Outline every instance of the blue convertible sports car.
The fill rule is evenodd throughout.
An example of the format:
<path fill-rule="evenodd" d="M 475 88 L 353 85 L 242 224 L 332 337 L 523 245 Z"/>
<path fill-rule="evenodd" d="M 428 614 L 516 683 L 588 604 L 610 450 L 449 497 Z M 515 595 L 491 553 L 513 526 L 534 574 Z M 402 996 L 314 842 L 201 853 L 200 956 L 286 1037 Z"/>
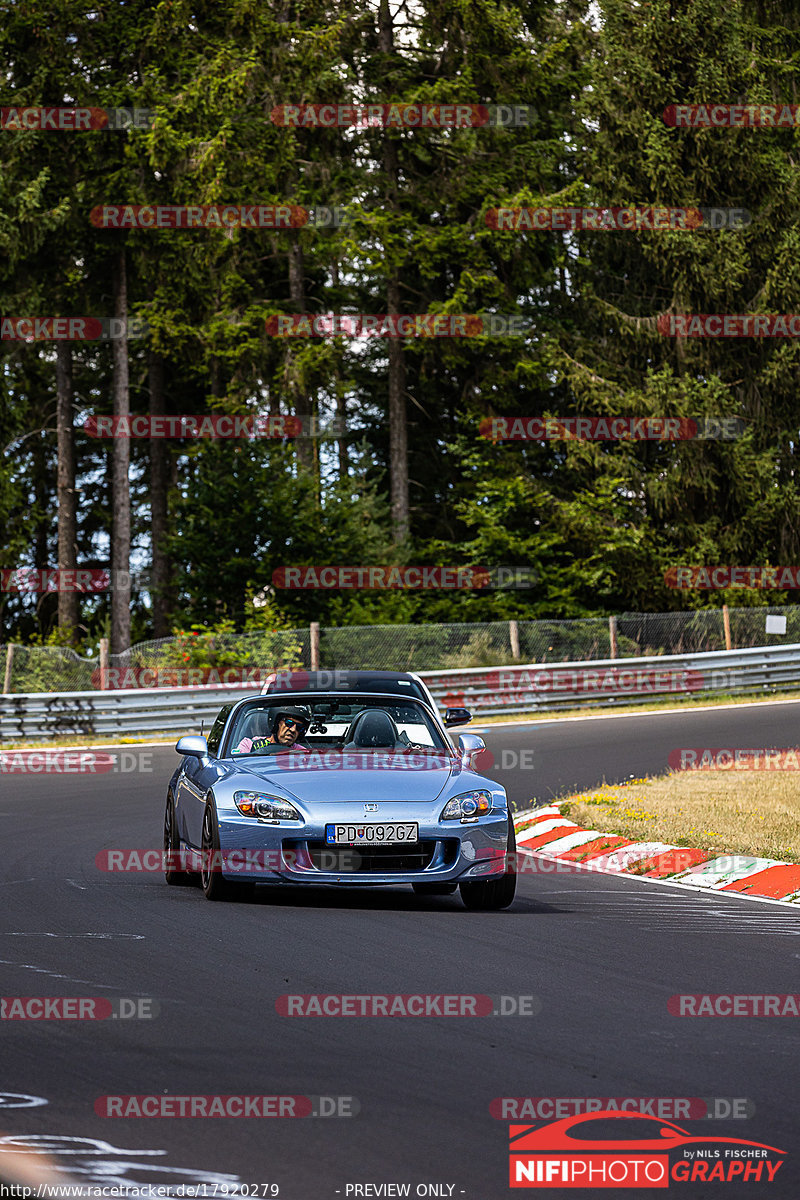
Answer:
<path fill-rule="evenodd" d="M 409 884 L 422 895 L 449 895 L 459 887 L 464 904 L 470 909 L 501 910 L 513 902 L 516 880 L 514 831 L 504 787 L 472 770 L 471 758 L 485 748 L 481 737 L 462 733 L 455 747 L 437 710 L 410 693 L 308 691 L 246 698 L 223 706 L 208 737 L 182 736 L 175 748 L 183 757 L 168 786 L 164 831 L 168 884 L 200 883 L 208 900 L 242 898 L 252 893 L 254 883 Z M 452 709 L 447 723 L 463 723 L 470 714 Z"/>

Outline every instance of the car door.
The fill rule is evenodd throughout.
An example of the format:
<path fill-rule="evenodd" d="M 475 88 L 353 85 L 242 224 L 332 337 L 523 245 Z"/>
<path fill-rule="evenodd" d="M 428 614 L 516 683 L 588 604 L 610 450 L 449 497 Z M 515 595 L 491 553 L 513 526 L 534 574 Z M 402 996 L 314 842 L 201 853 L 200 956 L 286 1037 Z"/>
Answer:
<path fill-rule="evenodd" d="M 223 771 L 216 760 L 228 716 L 234 706 L 231 702 L 221 709 L 208 736 L 208 757 L 203 760 L 193 757 L 184 757 L 175 786 L 175 803 L 179 831 L 182 839 L 191 846 L 199 848 L 201 841 L 202 822 L 208 792 Z"/>
<path fill-rule="evenodd" d="M 183 840 L 193 847 L 199 848 L 203 814 L 205 807 L 206 796 L 211 783 L 206 778 L 208 774 L 207 764 L 194 757 L 185 757 L 176 782 L 176 808 L 180 833 Z"/>

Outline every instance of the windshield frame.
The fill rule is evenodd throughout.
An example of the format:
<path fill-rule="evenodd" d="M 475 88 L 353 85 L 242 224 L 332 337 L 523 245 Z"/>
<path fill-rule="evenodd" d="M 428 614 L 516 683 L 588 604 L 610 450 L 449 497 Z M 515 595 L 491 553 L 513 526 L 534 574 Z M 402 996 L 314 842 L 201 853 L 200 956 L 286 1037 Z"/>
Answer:
<path fill-rule="evenodd" d="M 458 753 L 449 735 L 437 716 L 425 702 L 414 695 L 398 695 L 384 692 L 310 692 L 270 693 L 249 698 L 238 705 L 229 715 L 227 726 L 220 745 L 219 757 L 237 762 L 258 756 L 258 752 L 247 751 L 237 754 L 233 753 L 234 733 L 244 715 L 254 710 L 274 709 L 279 707 L 294 706 L 310 707 L 313 713 L 315 705 L 339 702 L 350 707 L 362 701 L 371 701 L 370 707 L 386 710 L 412 705 L 421 711 L 434 743 L 415 753 L 426 752 L 456 758 Z M 299 742 L 313 750 L 318 749 L 327 753 L 337 753 L 341 748 L 317 741 L 308 742 L 305 735 Z M 374 753 L 374 749 L 364 748 L 363 753 Z M 348 753 L 362 753 L 360 749 Z M 348 725 L 353 718 L 349 716 Z M 437 738 L 441 745 L 436 744 Z"/>

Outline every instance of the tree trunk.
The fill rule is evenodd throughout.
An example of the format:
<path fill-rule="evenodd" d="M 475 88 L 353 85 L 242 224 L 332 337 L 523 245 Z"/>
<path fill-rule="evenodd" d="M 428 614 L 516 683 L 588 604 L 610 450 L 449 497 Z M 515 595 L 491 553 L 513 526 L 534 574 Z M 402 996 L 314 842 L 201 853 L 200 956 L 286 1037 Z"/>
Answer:
<path fill-rule="evenodd" d="M 118 437 L 113 439 L 112 460 L 111 606 L 111 625 L 110 648 L 112 654 L 118 654 L 130 647 L 130 579 L 129 574 L 131 534 L 130 489 L 129 483 L 130 442 L 128 438 Z M 129 371 L 127 338 L 126 334 L 112 341 L 113 367 L 113 412 L 115 417 L 129 416 Z M 115 317 L 127 323 L 127 287 L 125 247 L 119 251 L 114 277 Z"/>
<path fill-rule="evenodd" d="M 33 528 L 34 564 L 38 568 L 47 569 L 51 566 L 49 537 L 48 536 L 53 497 L 52 488 L 52 476 L 49 468 L 46 441 L 42 434 L 33 439 L 32 452 L 32 487 L 34 499 L 34 523 Z M 54 592 L 44 591 L 39 594 L 36 608 L 41 632 L 46 636 L 51 630 L 58 602 Z"/>
<path fill-rule="evenodd" d="M 389 431 L 390 505 L 393 541 L 402 543 L 409 535 L 409 490 L 408 445 L 405 388 L 405 367 L 402 340 L 394 338 L 388 338 L 388 409 Z M 387 206 L 397 209 L 399 171 L 396 144 L 387 130 L 384 136 L 384 169 L 386 176 L 386 194 Z M 388 0 L 380 0 L 379 15 L 379 47 L 387 66 L 394 51 L 393 30 Z M 393 268 L 387 282 L 387 314 L 398 314 L 401 310 L 398 272 Z"/>
<path fill-rule="evenodd" d="M 169 454 L 168 442 L 164 439 L 151 437 L 149 441 L 151 530 L 152 560 L 151 589 L 153 620 L 153 637 L 158 638 L 169 636 L 171 624 L 171 611 L 172 599 L 170 589 L 172 570 L 172 564 L 166 548 L 168 528 Z M 149 411 L 151 417 L 163 416 L 166 412 L 164 382 L 164 361 L 161 355 L 151 351 L 148 357 Z"/>
<path fill-rule="evenodd" d="M 301 381 L 296 375 L 291 348 L 287 345 L 286 368 L 289 392 L 293 399 L 294 413 L 302 419 L 303 427 L 301 437 L 296 441 L 298 464 L 306 472 L 317 476 L 316 441 L 308 436 L 311 419 L 315 414 L 315 405 Z M 306 312 L 303 250 L 297 232 L 293 232 L 289 254 L 289 282 L 292 311 L 296 313 Z"/>
<path fill-rule="evenodd" d="M 346 398 L 341 380 L 337 378 L 336 403 L 336 422 L 340 431 L 337 441 L 339 478 L 343 481 L 349 474 L 349 468 L 348 451 L 346 431 L 347 427 L 347 415 Z"/>
<path fill-rule="evenodd" d="M 57 415 L 57 453 L 58 569 L 68 571 L 75 570 L 77 563 L 77 516 L 76 509 L 72 371 L 72 346 L 66 342 L 58 342 L 56 348 Z M 58 625 L 61 630 L 71 630 L 71 641 L 77 641 L 77 627 L 79 619 L 79 594 L 73 591 L 60 591 L 58 595 Z"/>
<path fill-rule="evenodd" d="M 409 535 L 409 493 L 408 448 L 405 390 L 405 370 L 402 341 L 391 337 L 388 341 L 389 357 L 388 399 L 390 472 L 390 505 L 393 541 L 402 543 Z M 400 313 L 399 288 L 396 277 L 389 281 L 387 289 L 388 314 Z"/>
<path fill-rule="evenodd" d="M 346 397 L 339 364 L 336 365 L 335 372 L 336 413 L 335 419 L 339 430 L 337 438 L 338 464 L 339 481 L 346 479 L 349 474 L 349 463 L 347 439 L 347 408 Z M 337 292 L 340 284 L 338 257 L 334 255 L 331 265 L 331 280 L 332 286 Z"/>

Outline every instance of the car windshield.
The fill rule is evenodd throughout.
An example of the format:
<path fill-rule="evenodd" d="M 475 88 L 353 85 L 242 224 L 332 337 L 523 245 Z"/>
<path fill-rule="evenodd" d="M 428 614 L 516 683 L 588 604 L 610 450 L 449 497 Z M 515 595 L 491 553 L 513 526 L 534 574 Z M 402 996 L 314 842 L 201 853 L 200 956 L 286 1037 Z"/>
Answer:
<path fill-rule="evenodd" d="M 353 753 L 389 752 L 403 754 L 409 752 L 453 755 L 453 749 L 444 739 L 423 705 L 412 699 L 403 697 L 354 695 L 340 696 L 298 695 L 294 693 L 289 701 L 284 697 L 267 697 L 242 707 L 235 717 L 227 742 L 227 754 L 233 756 L 279 753 L 293 748 Z M 285 737 L 286 722 L 281 725 L 282 712 L 298 724 L 300 734 L 293 743 Z M 279 729 L 285 730 L 283 740 L 278 740 Z"/>

